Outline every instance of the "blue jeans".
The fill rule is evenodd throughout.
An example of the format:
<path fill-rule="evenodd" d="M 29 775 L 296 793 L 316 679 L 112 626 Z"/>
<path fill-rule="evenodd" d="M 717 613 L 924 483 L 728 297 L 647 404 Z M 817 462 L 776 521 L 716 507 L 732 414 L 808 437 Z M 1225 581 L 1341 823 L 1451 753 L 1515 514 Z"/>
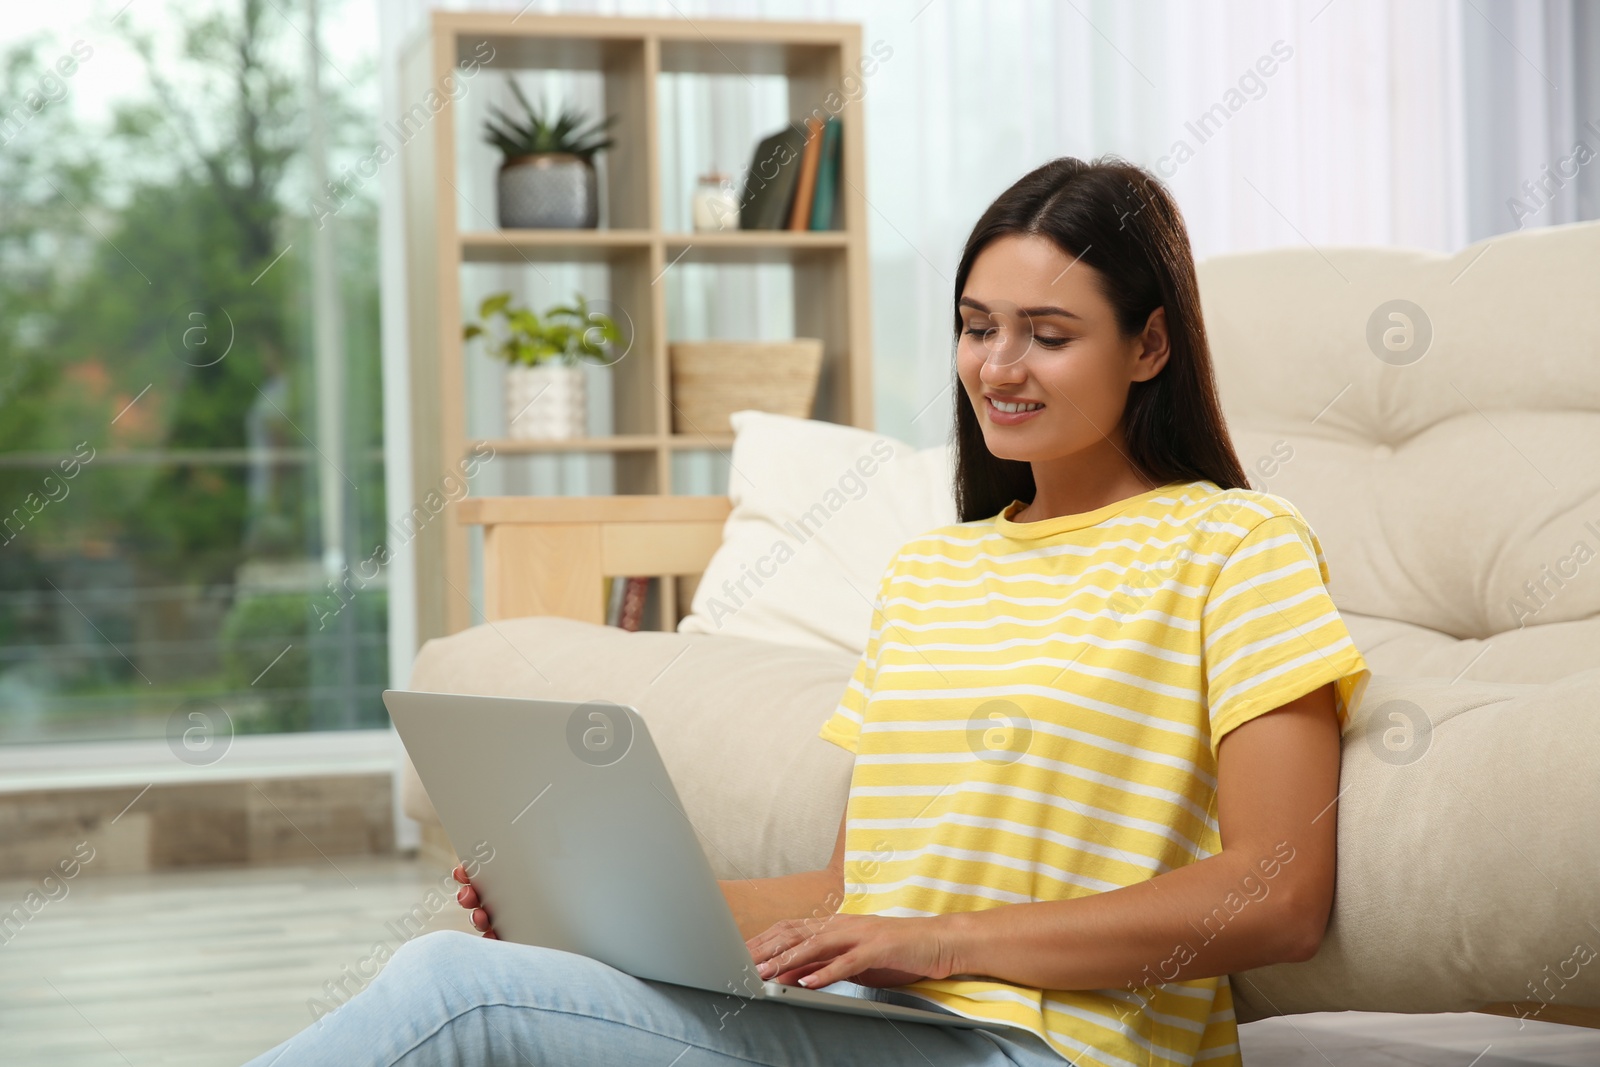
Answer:
<path fill-rule="evenodd" d="M 774 1004 L 635 978 L 590 958 L 558 950 L 510 943 L 452 931 L 426 934 L 402 945 L 370 985 L 303 1031 L 252 1061 L 247 1067 L 365 1067 L 433 1067 L 697 1067 L 734 1064 L 906 1067 L 1059 1067 L 1070 1062 L 1033 1034 L 928 1025 Z M 838 982 L 827 991 L 943 1011 L 909 994 Z"/>

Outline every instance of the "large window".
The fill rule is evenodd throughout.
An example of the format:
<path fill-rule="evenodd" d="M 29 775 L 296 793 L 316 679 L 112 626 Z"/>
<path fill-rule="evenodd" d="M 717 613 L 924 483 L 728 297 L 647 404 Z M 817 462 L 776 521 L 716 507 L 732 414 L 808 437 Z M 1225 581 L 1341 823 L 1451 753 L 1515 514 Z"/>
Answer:
<path fill-rule="evenodd" d="M 147 4 L 10 5 L 0 25 L 0 742 L 159 737 L 192 709 L 220 709 L 238 734 L 383 726 L 379 691 L 387 680 L 385 575 L 356 572 L 383 536 L 384 508 L 376 237 L 377 182 L 368 171 L 376 127 L 375 18 L 370 0 L 153 0 Z"/>

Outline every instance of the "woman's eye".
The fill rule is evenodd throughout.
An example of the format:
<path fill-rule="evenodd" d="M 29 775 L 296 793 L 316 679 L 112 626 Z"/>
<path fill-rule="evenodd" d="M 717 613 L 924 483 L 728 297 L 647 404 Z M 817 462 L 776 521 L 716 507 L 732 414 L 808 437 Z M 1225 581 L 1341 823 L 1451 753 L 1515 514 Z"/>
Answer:
<path fill-rule="evenodd" d="M 1074 339 L 1070 337 L 1056 337 L 1035 335 L 1033 339 L 1043 348 L 1056 349 L 1063 347 Z M 989 339 L 1001 331 L 997 326 L 981 327 L 971 326 L 962 330 L 965 334 L 983 339 Z"/>

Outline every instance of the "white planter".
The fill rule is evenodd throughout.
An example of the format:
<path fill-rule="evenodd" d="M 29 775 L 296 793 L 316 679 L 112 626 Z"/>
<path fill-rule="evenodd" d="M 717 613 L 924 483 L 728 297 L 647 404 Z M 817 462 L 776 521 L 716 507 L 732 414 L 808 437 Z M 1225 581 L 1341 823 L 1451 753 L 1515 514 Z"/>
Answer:
<path fill-rule="evenodd" d="M 587 436 L 587 407 L 583 367 L 548 363 L 536 366 L 517 365 L 506 369 L 506 416 L 509 437 L 515 439 L 559 440 Z"/>

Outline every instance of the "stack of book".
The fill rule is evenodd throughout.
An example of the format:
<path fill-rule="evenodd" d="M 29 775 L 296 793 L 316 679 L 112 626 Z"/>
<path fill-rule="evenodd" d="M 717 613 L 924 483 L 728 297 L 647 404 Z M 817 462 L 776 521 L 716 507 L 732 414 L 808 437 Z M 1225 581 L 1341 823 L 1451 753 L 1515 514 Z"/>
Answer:
<path fill-rule="evenodd" d="M 806 120 L 803 128 L 796 122 L 759 141 L 740 196 L 740 228 L 762 230 L 832 230 L 841 228 L 839 213 L 840 194 L 841 120 L 835 116 L 824 121 L 815 117 Z"/>

